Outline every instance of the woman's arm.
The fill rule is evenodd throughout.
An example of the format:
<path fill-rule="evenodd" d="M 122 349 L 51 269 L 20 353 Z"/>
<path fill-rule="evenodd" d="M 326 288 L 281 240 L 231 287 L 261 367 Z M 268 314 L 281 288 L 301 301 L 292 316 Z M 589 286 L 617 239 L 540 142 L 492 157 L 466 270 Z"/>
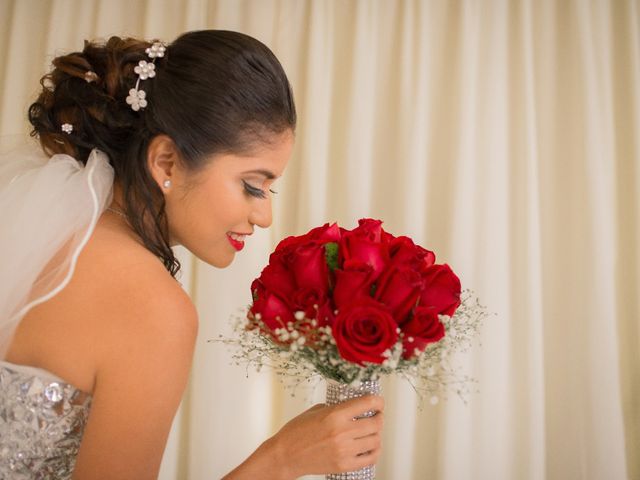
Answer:
<path fill-rule="evenodd" d="M 223 480 L 241 480 L 259 478 L 263 480 L 290 480 L 309 474 L 321 474 L 351 471 L 376 463 L 381 451 L 381 437 L 384 403 L 383 398 L 378 396 L 367 396 L 361 398 L 353 399 L 336 406 L 315 405 L 285 425 L 276 435 L 265 442 L 242 464 L 227 475 Z M 354 420 L 355 417 L 369 410 L 379 411 L 376 416 Z"/>
<path fill-rule="evenodd" d="M 197 330 L 197 314 L 189 298 L 173 279 L 157 281 L 148 277 L 137 279 L 143 282 L 142 286 L 131 281 L 129 287 L 121 285 L 119 291 L 94 314 L 105 316 L 100 323 L 108 326 L 102 333 L 103 338 L 93 355 L 97 360 L 94 394 L 90 413 L 79 452 L 73 478 L 77 480 L 137 480 L 156 479 L 173 417 L 178 407 L 188 378 Z"/>

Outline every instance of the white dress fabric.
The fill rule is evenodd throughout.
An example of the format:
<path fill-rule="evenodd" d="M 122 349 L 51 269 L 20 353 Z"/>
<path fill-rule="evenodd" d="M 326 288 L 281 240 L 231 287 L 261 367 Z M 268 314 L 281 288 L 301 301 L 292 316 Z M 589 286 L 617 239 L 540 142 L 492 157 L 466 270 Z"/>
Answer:
<path fill-rule="evenodd" d="M 45 370 L 0 361 L 0 479 L 15 480 L 67 480 L 72 477 L 85 426 L 88 418 L 92 397 Z"/>
<path fill-rule="evenodd" d="M 114 174 L 106 154 L 96 149 L 91 152 L 85 164 L 65 154 L 58 154 L 48 158 L 42 153 L 26 147 L 22 147 L 0 156 L 0 217 L 2 224 L 0 232 L 0 251 L 4 253 L 0 266 L 0 359 L 3 359 L 18 323 L 31 308 L 51 298 L 63 289 L 71 279 L 79 255 L 91 235 L 100 216 L 111 202 Z"/>

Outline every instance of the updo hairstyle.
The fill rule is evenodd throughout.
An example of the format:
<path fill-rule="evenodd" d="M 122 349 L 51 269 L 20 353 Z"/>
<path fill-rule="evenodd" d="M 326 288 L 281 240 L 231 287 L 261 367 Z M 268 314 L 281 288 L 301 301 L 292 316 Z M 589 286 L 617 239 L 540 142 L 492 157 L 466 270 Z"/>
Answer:
<path fill-rule="evenodd" d="M 295 129 L 296 115 L 291 87 L 280 63 L 271 51 L 258 40 L 238 32 L 207 30 L 186 33 L 167 46 L 164 57 L 155 58 L 156 76 L 140 82 L 140 89 L 146 91 L 147 107 L 136 112 L 125 101 L 129 91 L 136 84 L 137 76 L 134 70 L 140 60 L 150 60 L 144 50 L 153 43 L 130 38 L 111 37 L 105 43 L 85 42 L 83 51 L 60 56 L 53 60 L 53 70 L 41 78 L 42 92 L 29 109 L 29 120 L 33 127 L 30 135 L 38 137 L 44 151 L 49 155 L 65 153 L 85 163 L 92 149 L 96 148 L 106 153 L 123 190 L 125 211 L 129 223 L 147 248 L 162 260 L 173 277 L 181 268 L 170 247 L 164 196 L 147 168 L 146 156 L 150 141 L 157 135 L 165 134 L 175 142 L 186 168 L 195 172 L 206 164 L 206 158 L 216 154 L 242 154 L 284 132 Z M 74 127 L 68 135 L 60 127 L 67 122 Z"/>

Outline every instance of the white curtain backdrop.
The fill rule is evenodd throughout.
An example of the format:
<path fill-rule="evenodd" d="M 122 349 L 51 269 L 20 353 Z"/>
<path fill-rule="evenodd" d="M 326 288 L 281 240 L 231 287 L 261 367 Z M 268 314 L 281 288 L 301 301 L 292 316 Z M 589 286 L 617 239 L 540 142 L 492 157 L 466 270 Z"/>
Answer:
<path fill-rule="evenodd" d="M 166 452 L 160 479 L 219 479 L 286 421 L 323 396 L 322 385 L 291 398 L 269 373 L 246 373 L 243 367 L 230 366 L 229 351 L 206 340 L 230 333 L 229 316 L 250 300 L 249 286 L 279 239 L 331 220 L 351 228 L 360 217 L 382 218 L 388 231 L 409 235 L 447 261 L 495 314 L 484 325 L 480 346 L 460 360 L 478 380 L 479 390 L 466 405 L 454 396 L 419 413 L 411 387 L 391 379 L 384 384 L 387 403 L 384 453 L 378 469 L 379 478 L 389 480 L 640 479 L 640 3 L 636 0 L 426 0 L 422 1 L 344 0 L 183 0 L 0 0 L 0 136 L 27 132 L 25 111 L 37 89 L 38 80 L 54 54 L 81 49 L 83 40 L 115 34 L 172 39 L 185 30 L 211 28 L 239 30 L 265 41 L 282 61 L 295 89 L 299 118 L 295 155 L 278 189 L 273 227 L 256 235 L 228 270 L 214 270 L 182 252 L 185 285 L 199 309 L 201 326 L 192 376 Z"/>

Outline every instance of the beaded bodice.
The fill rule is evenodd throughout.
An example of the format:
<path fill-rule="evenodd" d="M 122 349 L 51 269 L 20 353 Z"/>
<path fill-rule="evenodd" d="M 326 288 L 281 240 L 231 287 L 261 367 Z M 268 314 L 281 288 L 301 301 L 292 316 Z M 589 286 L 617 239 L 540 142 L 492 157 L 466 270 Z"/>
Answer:
<path fill-rule="evenodd" d="M 22 480 L 67 479 L 71 478 L 78 450 L 90 408 L 91 396 L 43 370 L 16 365 L 0 361 L 0 479 Z"/>

